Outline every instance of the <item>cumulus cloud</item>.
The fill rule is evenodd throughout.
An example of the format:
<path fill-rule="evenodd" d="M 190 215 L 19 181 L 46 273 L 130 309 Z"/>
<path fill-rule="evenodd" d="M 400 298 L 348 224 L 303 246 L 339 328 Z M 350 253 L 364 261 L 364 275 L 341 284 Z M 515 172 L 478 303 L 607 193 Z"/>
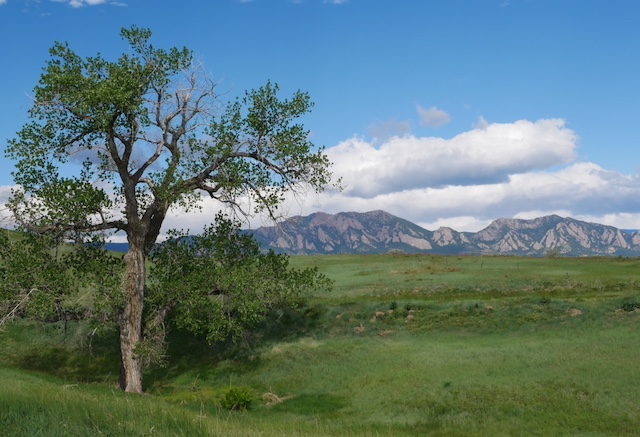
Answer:
<path fill-rule="evenodd" d="M 392 138 L 377 147 L 359 138 L 353 138 L 327 150 L 327 154 L 334 165 L 334 173 L 342 177 L 346 185 L 346 194 L 370 198 L 378 195 L 424 187 L 438 187 L 450 185 L 482 185 L 506 180 L 510 175 L 569 163 L 574 160 L 577 136 L 572 130 L 566 128 L 563 120 L 550 119 L 533 122 L 522 120 L 508 124 L 491 124 L 482 129 L 475 129 L 458 135 L 450 139 L 408 136 Z"/>
<path fill-rule="evenodd" d="M 446 226 L 462 231 L 478 231 L 497 218 L 532 218 L 553 214 L 625 228 L 637 228 L 640 221 L 640 175 L 628 175 L 610 171 L 590 162 L 576 162 L 577 134 L 566 127 L 563 120 L 549 119 L 533 122 L 524 120 L 503 124 L 488 124 L 481 118 L 476 128 L 450 139 L 408 136 L 391 138 L 378 147 L 358 138 L 353 138 L 326 150 L 334 165 L 334 175 L 343 177 L 346 188 L 343 192 L 323 195 L 313 201 L 314 205 L 299 206 L 302 215 L 315 211 L 327 212 L 384 210 L 430 229 Z"/>
<path fill-rule="evenodd" d="M 428 127 L 434 127 L 434 128 L 443 126 L 447 124 L 451 121 L 451 117 L 448 113 L 433 106 L 430 108 L 426 109 L 420 106 L 421 105 L 416 105 L 416 110 L 419 116 L 421 125 Z"/>
<path fill-rule="evenodd" d="M 477 184 L 446 186 L 436 188 L 426 187 L 381 194 L 371 197 L 355 196 L 346 192 L 324 196 L 318 202 L 322 207 L 314 209 L 330 213 L 345 211 L 367 211 L 381 209 L 416 223 L 427 229 L 433 230 L 445 225 L 460 231 L 478 231 L 497 218 L 532 218 L 553 214 L 625 228 L 637 228 L 640 221 L 640 175 L 625 175 L 606 170 L 593 163 L 574 163 L 566 167 L 553 171 L 533 171 L 511 176 L 503 182 L 481 185 Z"/>

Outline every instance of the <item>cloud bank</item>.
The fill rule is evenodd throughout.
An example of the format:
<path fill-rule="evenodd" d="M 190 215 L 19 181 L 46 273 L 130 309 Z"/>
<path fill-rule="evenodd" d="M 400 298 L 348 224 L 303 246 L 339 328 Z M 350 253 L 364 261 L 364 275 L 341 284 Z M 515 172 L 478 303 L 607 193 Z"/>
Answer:
<path fill-rule="evenodd" d="M 446 226 L 462 231 L 479 231 L 497 218 L 532 218 L 553 214 L 630 229 L 640 228 L 640 174 L 630 175 L 607 170 L 595 163 L 577 161 L 578 135 L 560 119 L 520 120 L 510 123 L 488 123 L 481 117 L 477 127 L 449 139 L 435 137 L 395 136 L 376 142 L 354 137 L 327 149 L 326 153 L 332 162 L 334 175 L 343 179 L 344 190 L 287 199 L 281 212 L 283 216 L 306 215 L 318 211 L 333 213 L 344 211 L 363 212 L 380 209 L 411 221 L 431 230 Z M 164 229 L 177 228 L 199 232 L 205 224 L 210 223 L 220 205 L 204 197 L 204 212 L 186 213 L 174 210 L 167 217 Z M 247 224 L 251 227 L 273 224 L 257 216 Z M 5 201 L 10 187 L 0 187 L 0 202 Z"/>
<path fill-rule="evenodd" d="M 569 163 L 575 159 L 577 135 L 565 126 L 563 120 L 553 119 L 534 122 L 522 120 L 509 124 L 492 124 L 460 134 L 451 139 L 428 137 L 402 136 L 389 139 L 378 147 L 362 139 L 352 138 L 326 151 L 334 166 L 334 173 L 343 177 L 346 185 L 345 194 L 366 198 L 408 190 L 430 187 L 481 185 L 506 181 L 512 175 Z"/>
<path fill-rule="evenodd" d="M 594 163 L 577 161 L 578 135 L 560 119 L 546 119 L 535 121 L 520 120 L 512 123 L 489 123 L 480 116 L 477 127 L 449 139 L 408 135 L 391 137 L 380 143 L 355 137 L 325 150 L 334 165 L 334 176 L 343 178 L 344 190 L 288 200 L 283 209 L 283 216 L 305 215 L 318 211 L 333 213 L 344 211 L 364 212 L 381 209 L 432 230 L 444 225 L 460 231 L 478 231 L 499 217 L 528 219 L 553 214 L 630 229 L 640 228 L 640 175 L 627 175 L 607 170 Z M 204 214 L 200 217 L 180 215 L 171 216 L 168 223 L 188 223 L 191 228 L 211 214 Z M 271 224 L 257 218 L 251 221 L 251 227 Z"/>
<path fill-rule="evenodd" d="M 299 213 L 305 214 L 313 210 L 335 213 L 342 211 L 366 211 L 382 209 L 432 230 L 444 225 L 462 231 L 478 231 L 499 217 L 533 218 L 549 214 L 554 214 L 631 229 L 640 228 L 640 175 L 627 175 L 607 170 L 594 163 L 577 161 L 578 136 L 562 119 L 521 120 L 510 123 L 489 123 L 480 116 L 476 128 L 448 139 L 434 137 L 397 136 L 386 140 L 380 145 L 355 137 L 328 149 L 327 153 L 334 164 L 334 175 L 343 177 L 345 188 L 343 192 L 324 194 L 305 205 L 298 205 Z"/>

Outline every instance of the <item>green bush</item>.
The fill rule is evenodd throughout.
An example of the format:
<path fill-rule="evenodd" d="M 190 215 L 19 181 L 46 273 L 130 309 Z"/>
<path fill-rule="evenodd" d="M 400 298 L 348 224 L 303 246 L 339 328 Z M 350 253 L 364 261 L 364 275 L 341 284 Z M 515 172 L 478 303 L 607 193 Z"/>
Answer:
<path fill-rule="evenodd" d="M 621 307 L 624 311 L 628 312 L 632 312 L 636 310 L 636 309 L 640 309 L 640 302 L 630 301 L 632 302 L 625 302 Z"/>
<path fill-rule="evenodd" d="M 228 410 L 241 411 L 248 410 L 250 407 L 253 400 L 253 396 L 250 389 L 246 387 L 231 387 L 223 396 L 220 402 L 222 407 Z"/>
<path fill-rule="evenodd" d="M 544 297 L 540 299 L 538 303 L 539 303 L 539 305 L 543 306 L 547 305 L 551 303 L 551 299 Z"/>

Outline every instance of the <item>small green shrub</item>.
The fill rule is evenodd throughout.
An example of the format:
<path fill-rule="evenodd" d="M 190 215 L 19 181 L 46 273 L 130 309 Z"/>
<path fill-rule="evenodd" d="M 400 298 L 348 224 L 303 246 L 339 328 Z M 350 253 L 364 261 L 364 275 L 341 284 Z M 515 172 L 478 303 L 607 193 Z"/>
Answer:
<path fill-rule="evenodd" d="M 540 304 L 538 305 L 544 306 L 550 304 L 551 300 L 551 299 L 544 297 L 540 299 L 538 303 Z"/>
<path fill-rule="evenodd" d="M 231 387 L 223 396 L 220 402 L 222 407 L 228 410 L 241 411 L 250 409 L 253 400 L 253 396 L 250 389 L 246 387 Z"/>
<path fill-rule="evenodd" d="M 633 301 L 629 302 L 625 302 L 620 308 L 626 312 L 632 312 L 636 310 L 636 309 L 640 309 L 640 302 Z"/>

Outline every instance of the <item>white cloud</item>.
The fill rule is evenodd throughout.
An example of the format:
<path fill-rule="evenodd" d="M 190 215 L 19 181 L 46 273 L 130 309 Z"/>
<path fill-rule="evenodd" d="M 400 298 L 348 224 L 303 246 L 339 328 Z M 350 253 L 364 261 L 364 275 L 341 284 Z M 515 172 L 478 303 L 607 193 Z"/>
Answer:
<path fill-rule="evenodd" d="M 565 126 L 562 120 L 553 119 L 534 122 L 523 120 L 508 124 L 491 124 L 482 129 L 475 129 L 458 135 L 450 139 L 408 136 L 394 137 L 377 147 L 359 138 L 353 138 L 327 150 L 327 154 L 334 165 L 334 174 L 342 177 L 346 185 L 346 192 L 353 196 L 372 197 L 377 195 L 424 187 L 438 187 L 452 185 L 488 184 L 506 180 L 510 175 L 570 163 L 575 157 L 577 135 Z"/>
<path fill-rule="evenodd" d="M 11 195 L 11 190 L 16 187 L 14 186 L 0 186 L 0 205 L 4 205 L 9 199 Z"/>
<path fill-rule="evenodd" d="M 426 109 L 420 106 L 421 105 L 416 105 L 416 110 L 420 118 L 421 125 L 429 127 L 439 127 L 443 126 L 447 124 L 451 121 L 451 117 L 448 113 L 433 106 L 430 108 Z"/>
<path fill-rule="evenodd" d="M 79 8 L 85 6 L 92 6 L 109 3 L 108 2 L 107 0 L 69 0 L 68 2 L 69 6 L 73 7 L 74 8 Z M 117 5 L 121 5 L 123 4 L 119 4 Z"/>
<path fill-rule="evenodd" d="M 607 171 L 592 163 L 576 163 L 560 170 L 544 172 L 529 172 L 515 175 L 500 183 L 480 185 L 474 184 L 433 188 L 425 187 L 376 195 L 370 198 L 351 195 L 345 192 L 323 197 L 317 202 L 320 206 L 307 206 L 307 213 L 317 210 L 332 213 L 343 211 L 367 211 L 381 209 L 418 224 L 430 230 L 434 230 L 441 226 L 447 226 L 460 231 L 478 231 L 497 218 L 533 218 L 551 214 L 626 228 L 640 228 L 640 175 L 630 176 Z"/>
<path fill-rule="evenodd" d="M 616 227 L 620 229 L 636 230 L 640 228 L 640 213 L 630 213 L 622 212 L 620 213 L 613 213 L 601 215 L 581 214 L 574 218 L 587 222 L 604 224 Z"/>
<path fill-rule="evenodd" d="M 512 176 L 503 182 L 483 185 L 472 184 L 432 188 L 427 186 L 406 190 L 379 194 L 373 197 L 356 196 L 346 192 L 330 192 L 299 197 L 288 196 L 280 211 L 283 216 L 307 215 L 316 211 L 335 213 L 346 211 L 363 212 L 380 209 L 411 221 L 429 230 L 434 230 L 441 226 L 447 226 L 459 231 L 475 232 L 489 225 L 491 221 L 501 217 L 529 219 L 551 214 L 630 229 L 640 228 L 640 176 L 623 175 L 605 170 L 592 163 L 574 163 L 558 170 L 541 172 L 527 172 Z M 203 197 L 203 211 L 186 214 L 175 209 L 168 214 L 164 229 L 181 228 L 199 232 L 222 206 L 208 197 Z M 264 217 L 252 217 L 247 224 L 248 227 L 271 226 L 272 222 Z"/>
<path fill-rule="evenodd" d="M 7 0 L 0 0 L 0 5 L 3 5 L 7 3 Z"/>
<path fill-rule="evenodd" d="M 460 216 L 458 217 L 451 217 L 439 218 L 430 222 L 418 222 L 416 224 L 428 230 L 436 230 L 441 227 L 448 227 L 460 232 L 475 232 L 478 230 L 486 228 L 491 222 L 491 220 L 485 219 L 480 219 L 470 216 Z"/>
<path fill-rule="evenodd" d="M 322 3 L 334 4 L 338 5 L 346 3 L 349 0 L 324 0 L 324 2 Z"/>
<path fill-rule="evenodd" d="M 9 199 L 11 195 L 12 186 L 0 186 L 0 227 L 6 227 L 11 226 L 11 215 L 5 206 Z"/>
<path fill-rule="evenodd" d="M 424 186 L 406 190 L 378 194 L 372 197 L 361 197 L 348 192 L 330 192 L 295 198 L 289 196 L 280 211 L 284 217 L 309 214 L 318 211 L 333 213 L 348 211 L 363 212 L 380 209 L 413 222 L 429 230 L 434 230 L 442 226 L 450 227 L 459 231 L 476 232 L 489 225 L 491 221 L 501 217 L 530 219 L 552 214 L 629 229 L 640 228 L 640 175 L 633 176 L 610 172 L 592 163 L 574 163 L 558 170 L 526 172 L 509 177 L 503 182 L 480 185 L 476 184 L 434 187 Z M 178 210 L 172 210 L 167 216 L 164 229 L 177 228 L 198 232 L 211 221 L 216 211 L 221 210 L 221 205 L 207 197 L 203 197 L 203 211 L 186 214 Z M 260 226 L 272 226 L 272 222 L 264 217 L 254 217 L 245 225 L 254 229 Z"/>

